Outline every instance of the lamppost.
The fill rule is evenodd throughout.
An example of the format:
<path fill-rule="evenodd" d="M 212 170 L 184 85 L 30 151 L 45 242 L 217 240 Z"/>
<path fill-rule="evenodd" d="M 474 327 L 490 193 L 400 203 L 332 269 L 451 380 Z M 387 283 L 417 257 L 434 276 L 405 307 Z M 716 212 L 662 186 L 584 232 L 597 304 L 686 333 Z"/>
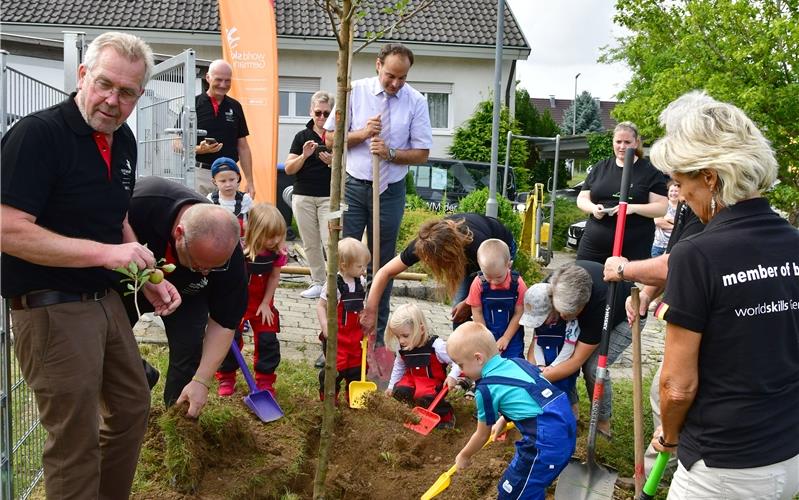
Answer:
<path fill-rule="evenodd" d="M 573 128 L 572 135 L 576 135 L 576 118 L 577 110 L 576 106 L 577 92 L 577 79 L 582 74 L 578 72 L 575 76 L 574 92 L 573 109 Z"/>

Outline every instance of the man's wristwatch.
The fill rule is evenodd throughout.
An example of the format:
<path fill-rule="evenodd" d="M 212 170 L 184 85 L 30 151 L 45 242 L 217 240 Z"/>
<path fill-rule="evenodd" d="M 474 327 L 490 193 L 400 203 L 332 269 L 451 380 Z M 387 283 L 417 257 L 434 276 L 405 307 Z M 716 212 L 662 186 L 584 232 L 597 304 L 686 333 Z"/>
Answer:
<path fill-rule="evenodd" d="M 622 281 L 625 281 L 624 274 L 624 270 L 626 262 L 623 262 L 618 265 L 616 270 L 617 274 Z"/>
<path fill-rule="evenodd" d="M 388 161 L 394 161 L 396 157 L 397 151 L 395 148 L 388 148 Z"/>

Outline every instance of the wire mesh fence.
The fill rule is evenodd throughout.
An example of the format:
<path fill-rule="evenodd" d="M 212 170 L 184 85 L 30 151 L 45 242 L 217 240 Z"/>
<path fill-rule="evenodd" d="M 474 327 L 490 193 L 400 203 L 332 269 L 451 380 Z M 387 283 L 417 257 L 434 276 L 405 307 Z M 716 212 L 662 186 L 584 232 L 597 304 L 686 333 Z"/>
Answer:
<path fill-rule="evenodd" d="M 14 339 L 13 330 L 7 304 L 4 299 L 0 313 L 0 498 L 25 499 L 30 496 L 43 474 L 41 457 L 47 433 L 40 425 L 35 397 L 25 382 L 12 351 Z M 4 135 L 9 128 L 26 115 L 61 102 L 69 94 L 7 66 L 6 53 L 0 53 L 0 135 Z"/>

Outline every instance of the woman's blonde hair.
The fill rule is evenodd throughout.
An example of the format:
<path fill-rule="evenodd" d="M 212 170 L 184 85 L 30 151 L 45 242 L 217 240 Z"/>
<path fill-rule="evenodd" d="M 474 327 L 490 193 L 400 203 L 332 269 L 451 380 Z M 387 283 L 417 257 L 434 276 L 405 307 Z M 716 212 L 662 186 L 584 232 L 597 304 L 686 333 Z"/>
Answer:
<path fill-rule="evenodd" d="M 617 124 L 614 130 L 613 135 L 620 131 L 627 131 L 631 133 L 637 142 L 635 153 L 638 158 L 643 158 L 644 154 L 643 149 L 643 142 L 640 135 L 638 128 L 633 122 L 629 121 L 625 121 Z"/>
<path fill-rule="evenodd" d="M 420 260 L 425 263 L 437 281 L 443 284 L 449 296 L 453 296 L 464 277 L 467 261 L 465 247 L 473 241 L 473 235 L 471 231 L 465 224 L 465 219 L 441 219 L 424 222 L 419 228 L 414 249 Z"/>
<path fill-rule="evenodd" d="M 371 257 L 371 254 L 367 245 L 361 241 L 351 237 L 347 237 L 339 241 L 338 246 L 338 250 L 339 268 L 351 265 L 356 262 L 363 260 L 368 263 Z"/>
<path fill-rule="evenodd" d="M 729 206 L 757 195 L 768 189 L 776 180 L 778 165 L 770 143 L 752 121 L 742 110 L 731 104 L 718 101 L 702 91 L 693 91 L 682 96 L 669 104 L 659 117 L 666 132 L 665 136 L 655 143 L 651 152 L 653 164 L 666 174 L 678 173 L 695 177 L 705 170 L 713 170 L 719 175 L 714 197 L 724 205 Z"/>
<path fill-rule="evenodd" d="M 390 316 L 387 323 L 385 331 L 385 342 L 390 345 L 398 344 L 398 329 L 410 327 L 411 331 L 411 348 L 415 348 L 420 346 L 427 342 L 430 330 L 430 326 L 422 310 L 416 304 L 408 303 L 399 306 Z"/>
<path fill-rule="evenodd" d="M 247 226 L 245 236 L 245 254 L 249 259 L 254 260 L 257 255 L 265 250 L 278 251 L 282 245 L 286 235 L 286 225 L 285 220 L 280 212 L 274 205 L 266 203 L 257 203 L 250 210 L 247 215 Z M 281 236 L 281 240 L 276 248 L 266 248 L 267 241 L 277 236 Z"/>

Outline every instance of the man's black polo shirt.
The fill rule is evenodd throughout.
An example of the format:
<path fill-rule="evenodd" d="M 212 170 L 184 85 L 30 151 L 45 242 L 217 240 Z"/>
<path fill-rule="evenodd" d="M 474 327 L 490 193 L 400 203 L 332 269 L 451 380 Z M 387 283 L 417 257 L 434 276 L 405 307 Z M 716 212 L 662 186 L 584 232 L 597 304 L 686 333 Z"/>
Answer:
<path fill-rule="evenodd" d="M 671 252 L 666 290 L 663 302 L 656 312 L 659 318 L 702 335 L 698 360 L 698 391 L 680 435 L 678 458 L 686 469 L 702 458 L 708 467 L 731 468 L 762 467 L 799 455 L 799 232 L 771 210 L 764 197 L 740 202 L 723 210 L 705 226 L 704 231 L 676 244 Z"/>
<path fill-rule="evenodd" d="M 219 157 L 229 157 L 238 162 L 239 158 L 238 147 L 238 139 L 249 135 L 247 124 L 241 104 L 230 96 L 225 96 L 219 105 L 218 114 L 214 113 L 213 106 L 207 93 L 202 93 L 197 96 L 195 102 L 197 117 L 197 127 L 207 131 L 206 137 L 214 138 L 223 145 L 219 152 L 211 154 L 196 155 L 196 161 L 210 164 Z M 198 145 L 204 138 L 198 137 Z"/>
<path fill-rule="evenodd" d="M 592 261 L 578 260 L 574 263 L 586 270 L 590 275 L 592 282 L 592 288 L 589 300 L 577 318 L 581 330 L 578 340 L 586 344 L 595 345 L 600 343 L 606 305 L 609 290 L 608 283 L 604 281 L 603 273 L 604 265 Z M 616 294 L 612 309 L 613 318 L 609 327 L 610 331 L 618 324 L 626 320 L 625 304 L 626 298 L 630 295 L 631 283 L 627 282 L 619 282 L 616 286 Z"/>
<path fill-rule="evenodd" d="M 92 135 L 94 131 L 82 117 L 72 95 L 62 103 L 25 117 L 9 130 L 2 140 L 2 203 L 34 216 L 38 225 L 64 236 L 114 244 L 122 243 L 122 224 L 127 212 L 134 185 L 136 160 L 136 141 L 128 126 L 124 124 L 113 134 L 110 181 L 107 166 Z M 117 273 L 101 268 L 58 268 L 41 266 L 2 253 L 2 296 L 15 297 L 31 291 L 49 289 L 72 292 L 91 292 L 106 289 L 123 277 Z"/>
<path fill-rule="evenodd" d="M 176 256 L 172 231 L 175 219 L 183 206 L 199 203 L 210 203 L 208 199 L 180 184 L 158 177 L 153 176 L 139 179 L 131 201 L 129 216 L 129 221 L 140 242 L 147 245 L 158 260 L 166 256 L 167 246 L 171 246 L 171 254 Z M 188 268 L 176 262 L 176 270 L 165 276 L 178 290 L 185 303 L 192 300 L 207 300 L 210 317 L 224 327 L 230 329 L 236 329 L 246 309 L 247 301 L 247 277 L 242 248 L 237 245 L 231 257 L 228 270 L 221 272 L 212 272 L 205 276 L 200 273 L 191 272 Z"/>

